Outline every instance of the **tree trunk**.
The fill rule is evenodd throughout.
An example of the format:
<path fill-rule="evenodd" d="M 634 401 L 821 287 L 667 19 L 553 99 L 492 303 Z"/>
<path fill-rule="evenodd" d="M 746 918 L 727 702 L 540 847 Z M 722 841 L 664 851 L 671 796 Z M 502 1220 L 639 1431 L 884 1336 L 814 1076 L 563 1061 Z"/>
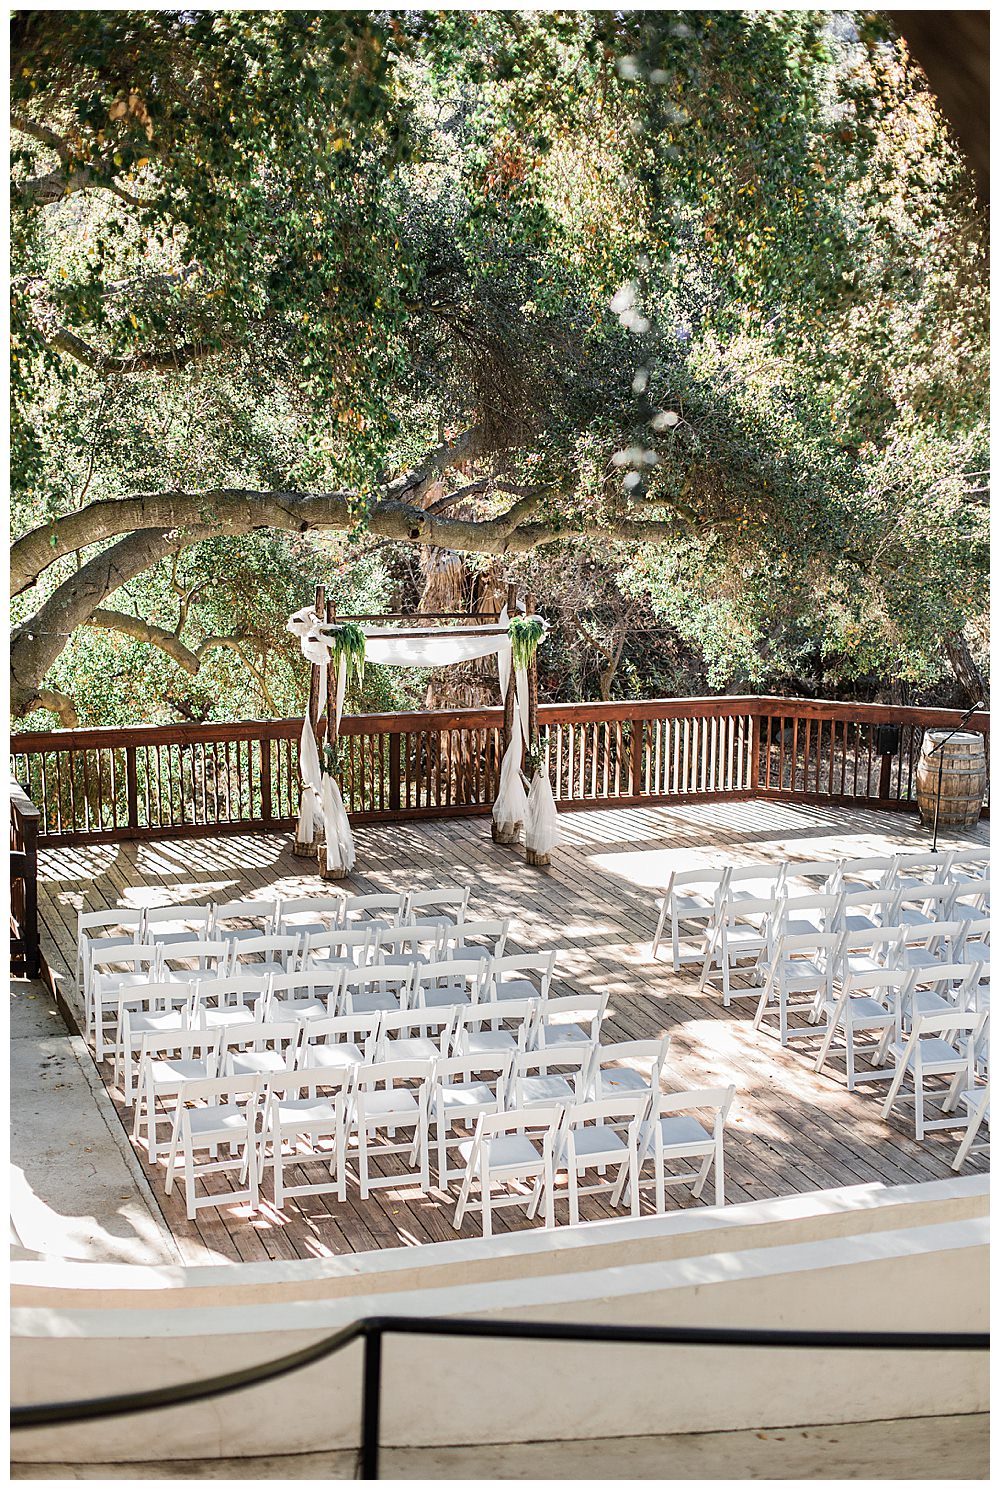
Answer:
<path fill-rule="evenodd" d="M 985 682 L 973 656 L 963 633 L 958 630 L 944 634 L 942 644 L 949 659 L 954 675 L 966 694 L 970 704 L 987 701 L 987 690 Z"/>

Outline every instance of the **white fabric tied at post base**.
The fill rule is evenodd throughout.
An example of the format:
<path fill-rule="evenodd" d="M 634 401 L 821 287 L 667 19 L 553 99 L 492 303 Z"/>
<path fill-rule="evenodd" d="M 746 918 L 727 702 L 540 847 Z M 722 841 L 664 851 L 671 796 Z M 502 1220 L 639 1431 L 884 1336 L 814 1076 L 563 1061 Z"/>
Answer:
<path fill-rule="evenodd" d="M 492 809 L 492 817 L 499 831 L 512 834 L 515 827 L 526 820 L 528 802 L 520 767 L 522 748 L 521 728 L 518 712 L 515 711 L 511 740 L 503 756 L 498 794 Z"/>
<path fill-rule="evenodd" d="M 561 836 L 555 803 L 547 770 L 542 766 L 535 774 L 531 782 L 527 796 L 527 809 L 524 821 L 524 839 L 526 848 L 540 854 L 547 854 L 561 842 Z"/>
<path fill-rule="evenodd" d="M 296 830 L 296 842 L 303 845 L 310 845 L 315 841 L 317 824 L 321 808 L 322 772 L 314 733 L 308 715 L 304 721 L 300 742 L 299 762 L 302 779 L 302 788 L 299 813 Z"/>
<path fill-rule="evenodd" d="M 326 774 L 323 778 L 321 795 L 326 843 L 326 866 L 329 871 L 347 873 L 353 868 L 355 861 L 355 848 L 353 836 L 338 784 L 332 775 Z"/>

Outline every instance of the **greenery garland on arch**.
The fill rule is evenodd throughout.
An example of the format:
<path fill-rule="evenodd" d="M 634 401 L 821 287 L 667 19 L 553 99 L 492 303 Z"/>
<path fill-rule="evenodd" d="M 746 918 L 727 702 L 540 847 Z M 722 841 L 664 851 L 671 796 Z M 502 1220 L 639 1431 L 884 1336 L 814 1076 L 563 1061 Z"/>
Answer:
<path fill-rule="evenodd" d="M 516 616 L 509 621 L 508 632 L 511 642 L 512 662 L 515 669 L 528 668 L 533 660 L 546 628 L 542 619 L 537 616 Z"/>
<path fill-rule="evenodd" d="M 323 632 L 331 640 L 331 666 L 335 677 L 339 675 L 341 660 L 345 662 L 345 686 L 350 687 L 353 680 L 359 687 L 363 684 L 365 668 L 366 638 L 363 628 L 355 622 L 345 621 L 323 628 Z"/>

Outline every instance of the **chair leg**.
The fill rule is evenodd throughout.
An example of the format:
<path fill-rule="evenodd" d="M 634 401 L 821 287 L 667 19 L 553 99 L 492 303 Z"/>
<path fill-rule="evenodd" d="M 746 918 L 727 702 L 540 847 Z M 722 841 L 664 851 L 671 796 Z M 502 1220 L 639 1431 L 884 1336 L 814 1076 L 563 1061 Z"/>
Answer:
<path fill-rule="evenodd" d="M 848 1021 L 845 1026 L 847 1082 L 848 1091 L 853 1092 L 856 1086 L 855 1067 L 854 1033 L 852 1023 Z"/>
<path fill-rule="evenodd" d="M 720 1207 L 725 1204 L 725 1172 L 723 1136 L 720 1134 L 717 1145 L 715 1157 L 715 1195 L 716 1205 Z"/>
<path fill-rule="evenodd" d="M 482 1199 L 481 1203 L 482 1209 L 482 1225 L 484 1238 L 492 1236 L 491 1188 L 488 1182 L 489 1177 L 488 1172 L 481 1177 Z"/>
<path fill-rule="evenodd" d="M 831 1016 L 822 1043 L 813 1068 L 816 1073 L 820 1072 L 827 1059 L 837 1027 L 832 1015 Z"/>
<path fill-rule="evenodd" d="M 922 1072 L 918 1070 L 914 1074 L 915 1100 L 915 1136 L 918 1141 L 922 1141 L 924 1137 L 924 1096 Z"/>
<path fill-rule="evenodd" d="M 571 1159 L 568 1174 L 569 1219 L 571 1226 L 579 1225 L 579 1189 L 577 1167 L 575 1159 Z"/>
<path fill-rule="evenodd" d="M 693 1194 L 695 1198 L 700 1198 L 711 1167 L 714 1156 L 714 1150 L 706 1156 L 699 1172 L 697 1180 L 693 1189 Z"/>
<path fill-rule="evenodd" d="M 883 1121 L 887 1118 L 900 1089 L 906 1072 L 907 1064 L 905 1058 L 903 1062 L 899 1065 L 890 1085 L 882 1110 Z"/>

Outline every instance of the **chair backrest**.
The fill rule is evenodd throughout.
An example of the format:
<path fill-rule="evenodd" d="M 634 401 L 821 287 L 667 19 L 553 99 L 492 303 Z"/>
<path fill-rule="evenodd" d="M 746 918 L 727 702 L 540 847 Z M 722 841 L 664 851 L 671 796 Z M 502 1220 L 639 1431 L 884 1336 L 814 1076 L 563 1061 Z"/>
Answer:
<path fill-rule="evenodd" d="M 217 904 L 214 909 L 213 930 L 221 935 L 221 928 L 230 921 L 247 921 L 253 923 L 260 923 L 260 934 L 270 934 L 274 932 L 278 913 L 278 900 L 237 899 Z"/>
<path fill-rule="evenodd" d="M 409 955 L 416 959 L 423 954 L 422 949 L 427 949 L 435 955 L 440 949 L 442 938 L 441 928 L 437 926 L 425 926 L 399 925 L 379 930 L 378 956 L 399 955 Z"/>
<path fill-rule="evenodd" d="M 127 1018 L 129 1014 L 149 1013 L 172 1010 L 191 1011 L 195 995 L 193 986 L 179 985 L 175 982 L 153 982 L 139 986 L 133 985 L 120 991 L 118 1002 L 121 1013 Z"/>
<path fill-rule="evenodd" d="M 842 921 L 854 911 L 864 912 L 868 911 L 879 918 L 879 923 L 885 925 L 895 924 L 892 915 L 898 892 L 891 889 L 873 887 L 844 891 L 841 896 L 840 916 Z"/>
<path fill-rule="evenodd" d="M 954 1013 L 928 1013 L 917 1015 L 913 1022 L 911 1038 L 934 1037 L 944 1037 L 961 1033 L 967 1033 L 973 1036 L 969 1046 L 974 1045 L 989 1016 L 987 1012 L 965 1011 L 958 1011 Z"/>
<path fill-rule="evenodd" d="M 444 928 L 444 937 L 447 944 L 460 952 L 462 947 L 482 944 L 493 942 L 492 955 L 499 957 L 503 956 L 510 923 L 508 919 L 480 919 L 466 921 L 452 928 Z"/>
<path fill-rule="evenodd" d="M 627 1062 L 650 1061 L 650 1084 L 654 1090 L 658 1088 L 660 1073 L 668 1055 L 671 1037 L 668 1033 L 659 1039 L 639 1039 L 615 1042 L 605 1045 L 598 1044 L 593 1047 L 590 1079 L 594 1080 L 601 1069 Z"/>
<path fill-rule="evenodd" d="M 78 942 L 90 931 L 115 929 L 128 930 L 134 932 L 134 940 L 140 940 L 145 914 L 142 909 L 120 909 L 91 912 L 81 911 L 78 915 Z"/>
<path fill-rule="evenodd" d="M 274 929 L 280 934 L 287 933 L 295 934 L 300 928 L 300 923 L 328 923 L 331 930 L 341 923 L 345 895 L 319 895 L 284 898 L 278 900 L 278 911 Z"/>
<path fill-rule="evenodd" d="M 375 1013 L 336 1015 L 307 1021 L 302 1025 L 302 1042 L 299 1053 L 300 1064 L 308 1064 L 308 1054 L 311 1048 L 322 1046 L 335 1048 L 339 1044 L 352 1044 L 359 1047 L 368 1061 L 375 1048 L 382 1015 Z"/>
<path fill-rule="evenodd" d="M 884 1002 L 888 993 L 897 993 L 904 998 L 908 996 L 912 988 L 915 970 L 911 968 L 888 967 L 849 973 L 844 976 L 842 986 L 842 995 L 865 994 L 875 998 L 879 1002 Z"/>
<path fill-rule="evenodd" d="M 581 1127 L 590 1122 L 605 1124 L 625 1120 L 637 1127 L 647 1113 L 653 1098 L 649 1092 L 633 1092 L 605 1098 L 595 1098 L 573 1103 L 565 1108 L 564 1127 L 567 1131 Z"/>
<path fill-rule="evenodd" d="M 378 893 L 345 896 L 342 911 L 342 924 L 346 926 L 358 918 L 375 919 L 387 922 L 391 925 L 398 925 L 402 912 L 405 897 L 403 893 Z"/>
<path fill-rule="evenodd" d="M 980 970 L 974 963 L 965 961 L 954 962 L 923 966 L 913 969 L 913 988 L 931 988 L 945 983 L 950 987 L 966 984 L 978 979 Z"/>
<path fill-rule="evenodd" d="M 961 888 L 952 883 L 929 882 L 910 886 L 902 886 L 897 889 L 892 913 L 894 920 L 905 907 L 916 907 L 933 906 L 942 917 L 947 915 L 948 908 L 961 892 Z"/>
<path fill-rule="evenodd" d="M 308 1063 L 300 1060 L 291 1072 L 266 1072 L 263 1084 L 263 1102 L 268 1107 L 274 1102 L 298 1100 L 312 1096 L 317 1087 L 322 1088 L 325 1096 L 331 1098 L 335 1104 L 335 1110 L 342 1110 L 342 1105 L 354 1084 L 355 1075 L 353 1067 L 309 1067 Z M 303 1129 L 308 1130 L 309 1114 L 302 1114 Z M 300 1047 L 298 1054 L 300 1059 L 308 1047 Z"/>
<path fill-rule="evenodd" d="M 606 991 L 600 994 L 574 993 L 548 999 L 537 1009 L 537 1024 L 553 1027 L 563 1024 L 591 1023 L 594 1028 L 598 1027 L 606 1012 L 609 995 Z"/>
<path fill-rule="evenodd" d="M 407 1082 L 416 1081 L 427 1084 L 433 1077 L 434 1061 L 384 1059 L 356 1067 L 356 1085 L 361 1090 L 368 1090 L 377 1087 L 391 1088 L 398 1082 Z"/>
<path fill-rule="evenodd" d="M 990 942 L 991 926 L 990 916 L 985 917 L 964 919 L 959 923 L 962 929 L 960 940 L 961 949 L 968 948 L 970 956 L 975 955 L 972 948 L 979 948 L 988 947 Z"/>
<path fill-rule="evenodd" d="M 210 935 L 214 908 L 209 904 L 179 904 L 146 908 L 144 914 L 144 936 L 148 939 L 171 933 L 187 933 L 193 938 L 199 935 L 198 927 L 203 928 L 203 934 Z"/>
<path fill-rule="evenodd" d="M 477 1030 L 484 1025 L 492 1025 L 505 1022 L 517 1027 L 510 1032 L 517 1043 L 524 1049 L 535 1018 L 537 1001 L 530 999 L 489 1002 L 481 1000 L 459 1008 L 459 1016 L 455 1031 L 455 1043 L 457 1048 L 465 1034 Z"/>
<path fill-rule="evenodd" d="M 228 972 L 233 951 L 233 943 L 220 939 L 193 939 L 163 945 L 162 954 L 164 968 L 175 962 L 180 963 L 194 961 L 201 970 L 213 965 L 221 974 Z"/>
<path fill-rule="evenodd" d="M 819 893 L 839 891 L 844 869 L 844 861 L 840 859 L 813 861 L 789 861 L 785 866 L 784 884 L 795 880 L 818 881 L 816 888 Z"/>
<path fill-rule="evenodd" d="M 489 969 L 478 959 L 461 960 L 457 958 L 418 964 L 414 966 L 410 1003 L 421 1008 L 430 989 L 452 991 L 457 1001 L 462 1001 L 466 994 L 473 1003 L 477 1002 L 484 985 L 489 979 Z"/>
<path fill-rule="evenodd" d="M 669 899 L 675 894 L 691 887 L 699 886 L 710 892 L 716 900 L 720 899 L 732 872 L 732 866 L 702 866 L 689 870 L 673 870 L 669 875 L 664 894 Z"/>
<path fill-rule="evenodd" d="M 550 1145 L 563 1120 L 564 1104 L 550 1104 L 526 1109 L 506 1109 L 494 1114 L 480 1114 L 477 1120 L 474 1142 L 478 1145 L 482 1143 L 488 1144 L 490 1139 L 514 1133 L 534 1134 L 545 1139 L 546 1144 Z"/>
<path fill-rule="evenodd" d="M 732 1105 L 735 1095 L 735 1085 L 726 1087 L 691 1089 L 686 1091 L 661 1093 L 652 1105 L 652 1115 L 661 1117 L 684 1111 L 702 1111 L 712 1113 L 716 1134 L 720 1131 Z"/>
<path fill-rule="evenodd" d="M 269 963 L 279 962 L 287 971 L 292 971 L 295 963 L 301 951 L 303 939 L 301 935 L 286 933 L 282 934 L 269 933 L 247 937 L 233 944 L 232 954 L 234 967 L 245 959 L 255 957 Z"/>
<path fill-rule="evenodd" d="M 247 973 L 216 978 L 208 977 L 197 980 L 195 987 L 198 1006 L 231 1007 L 257 1007 L 265 1003 L 269 988 L 269 979 L 265 976 L 254 976 Z"/>
<path fill-rule="evenodd" d="M 788 866 L 786 862 L 760 862 L 751 864 L 732 866 L 729 875 L 730 885 L 758 882 L 768 885 L 781 883 L 785 878 Z"/>
<path fill-rule="evenodd" d="M 328 972 L 320 970 L 307 970 L 273 974 L 270 979 L 270 1009 L 276 1015 L 280 1016 L 282 1008 L 309 1002 L 322 1002 L 332 1009 L 339 997 L 343 975 L 342 970 L 333 969 Z"/>
<path fill-rule="evenodd" d="M 782 902 L 779 897 L 757 897 L 735 898 L 730 895 L 731 885 L 726 891 L 718 905 L 716 925 L 720 931 L 727 931 L 752 916 L 767 918 L 774 916 Z"/>
<path fill-rule="evenodd" d="M 508 1083 L 513 1060 L 513 1053 L 495 1052 L 491 1054 L 480 1054 L 473 1056 L 443 1056 L 434 1062 L 434 1080 L 445 1085 L 466 1085 L 470 1073 L 490 1073 L 494 1077 L 498 1099 L 502 1102 Z"/>
<path fill-rule="evenodd" d="M 390 994 L 397 999 L 400 1009 L 405 1009 L 408 1005 L 413 977 L 413 966 L 398 966 L 376 963 L 363 968 L 340 969 L 337 985 L 340 1013 L 352 1013 L 354 999 L 370 994 Z"/>
<path fill-rule="evenodd" d="M 556 951 L 542 953 L 514 954 L 494 958 L 490 972 L 490 980 L 494 987 L 512 980 L 532 982 L 537 988 L 543 1000 L 549 998 L 556 957 Z"/>
<path fill-rule="evenodd" d="M 444 1006 L 430 1009 L 415 1007 L 397 1012 L 383 1011 L 379 1022 L 378 1041 L 379 1058 L 391 1059 L 393 1040 L 422 1037 L 438 1039 L 443 1053 L 449 1048 L 458 1016 L 458 1009 Z"/>
<path fill-rule="evenodd" d="M 230 1052 L 250 1049 L 257 1051 L 273 1048 L 291 1054 L 298 1045 L 302 1035 L 303 1025 L 295 1021 L 267 1021 L 231 1026 L 220 1031 L 220 1050 L 223 1057 Z"/>
<path fill-rule="evenodd" d="M 429 910 L 439 910 L 455 913 L 454 919 L 460 923 L 464 919 L 470 895 L 469 886 L 422 891 L 411 891 L 404 896 L 403 919 L 408 920 L 419 912 Z"/>
<path fill-rule="evenodd" d="M 817 931 L 813 933 L 786 933 L 779 931 L 775 946 L 775 956 L 777 960 L 814 953 L 830 958 L 837 954 L 843 948 L 844 934 L 838 931 Z"/>
<path fill-rule="evenodd" d="M 178 1096 L 178 1107 L 186 1107 L 198 1103 L 206 1103 L 213 1106 L 236 1105 L 241 1101 L 246 1102 L 251 1109 L 264 1088 L 264 1078 L 260 1073 L 248 1075 L 218 1076 L 206 1079 L 199 1078 L 182 1082 Z"/>
<path fill-rule="evenodd" d="M 166 1052 L 173 1052 L 182 1059 L 204 1059 L 208 1071 L 214 1075 L 218 1070 L 220 1031 L 210 1031 L 195 1025 L 181 1030 L 143 1032 L 140 1041 L 141 1062 L 143 1066 L 151 1059 Z"/>
<path fill-rule="evenodd" d="M 325 957 L 334 958 L 349 956 L 359 966 L 366 964 L 377 951 L 382 933 L 379 927 L 362 925 L 356 928 L 334 928 L 325 932 L 308 933 L 305 937 L 302 952 L 303 958 L 319 961 Z"/>
<path fill-rule="evenodd" d="M 898 929 L 899 944 L 902 948 L 911 947 L 933 946 L 945 940 L 960 941 L 963 937 L 966 922 L 960 920 L 950 920 L 925 923 L 905 924 Z"/>

